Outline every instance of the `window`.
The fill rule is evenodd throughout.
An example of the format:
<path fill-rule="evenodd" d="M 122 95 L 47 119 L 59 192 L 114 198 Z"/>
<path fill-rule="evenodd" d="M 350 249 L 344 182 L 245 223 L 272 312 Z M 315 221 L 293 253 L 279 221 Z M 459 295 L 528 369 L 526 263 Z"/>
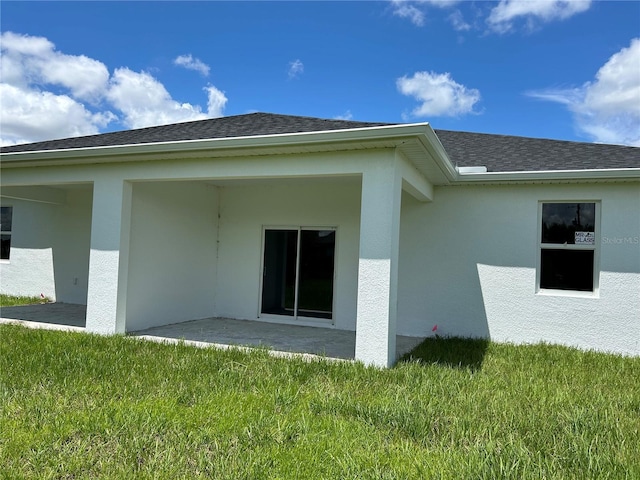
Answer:
<path fill-rule="evenodd" d="M 540 265 L 539 272 L 539 289 L 545 289 L 593 292 L 596 286 L 596 237 L 598 233 L 596 229 L 597 207 L 596 202 L 586 203 L 557 202 L 559 203 L 541 203 Z"/>
<path fill-rule="evenodd" d="M 264 238 L 263 271 L 261 307 L 261 313 L 299 317 L 306 317 L 331 319 L 333 307 L 334 262 L 335 254 L 335 229 L 322 229 L 299 228 L 295 229 L 265 229 Z"/>
<path fill-rule="evenodd" d="M 8 260 L 10 257 L 11 235 L 12 229 L 12 207 L 8 206 L 2 206 L 0 209 L 0 260 Z"/>

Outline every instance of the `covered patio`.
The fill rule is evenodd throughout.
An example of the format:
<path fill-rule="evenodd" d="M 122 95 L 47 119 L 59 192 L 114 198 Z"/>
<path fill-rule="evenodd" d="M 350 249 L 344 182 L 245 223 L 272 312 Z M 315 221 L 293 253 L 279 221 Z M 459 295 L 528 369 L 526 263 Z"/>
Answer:
<path fill-rule="evenodd" d="M 352 331 L 254 321 L 212 317 L 203 319 L 191 320 L 128 333 L 128 335 L 152 341 L 171 343 L 181 341 L 195 346 L 225 348 L 234 347 L 265 348 L 276 354 L 290 354 L 308 357 L 322 357 L 345 360 L 355 360 L 355 351 L 356 333 Z M 45 304 L 11 307 L 2 307 L 0 314 L 0 323 L 10 323 L 19 324 L 32 328 L 40 328 L 71 331 L 85 331 L 86 306 L 74 304 L 49 303 Z M 398 336 L 396 338 L 396 352 L 399 357 L 415 348 L 423 339 L 419 337 Z"/>
<path fill-rule="evenodd" d="M 16 223 L 29 217 L 31 226 L 50 220 L 51 239 L 33 245 L 15 234 L 13 261 L 3 270 L 15 272 L 10 288 L 22 283 L 35 290 L 33 276 L 26 267 L 33 261 L 33 250 L 48 256 L 47 285 L 36 289 L 59 302 L 86 303 L 84 328 L 89 332 L 105 334 L 142 332 L 146 335 L 201 341 L 269 346 L 273 349 L 358 359 L 368 365 L 391 366 L 407 348 L 398 333 L 419 335 L 398 321 L 398 287 L 402 202 L 432 202 L 434 185 L 448 182 L 455 172 L 429 125 L 380 125 L 313 122 L 300 131 L 298 117 L 257 116 L 228 120 L 237 136 L 232 136 L 216 122 L 189 126 L 206 130 L 173 137 L 171 128 L 159 127 L 162 137 L 108 138 L 106 144 L 64 146 L 8 154 L 3 166 L 3 190 L 15 210 Z M 275 131 L 255 130 L 258 117 L 266 122 L 283 121 L 285 125 Z M 231 321 L 225 319 L 245 319 L 210 334 L 212 328 Z M 206 318 L 209 323 L 190 325 L 190 320 Z M 39 238 L 36 230 L 25 237 Z M 423 322 L 424 310 L 416 316 Z"/>

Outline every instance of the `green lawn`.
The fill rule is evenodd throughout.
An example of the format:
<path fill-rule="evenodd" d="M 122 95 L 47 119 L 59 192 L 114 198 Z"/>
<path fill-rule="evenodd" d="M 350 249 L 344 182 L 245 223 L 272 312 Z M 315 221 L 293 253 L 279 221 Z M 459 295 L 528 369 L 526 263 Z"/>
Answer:
<path fill-rule="evenodd" d="M 33 296 L 12 296 L 4 294 L 0 294 L 0 307 L 5 307 L 25 305 L 33 304 L 46 303 L 50 301 L 47 297 Z"/>
<path fill-rule="evenodd" d="M 414 352 L 414 358 L 386 371 L 349 363 L 312 362 L 274 358 L 263 351 L 249 353 L 157 344 L 123 336 L 102 337 L 88 334 L 35 330 L 13 325 L 0 326 L 0 478 L 155 478 L 288 479 L 417 478 L 487 479 L 502 478 L 640 478 L 640 359 L 584 352 L 549 345 L 514 346 L 458 339 L 431 339 Z"/>

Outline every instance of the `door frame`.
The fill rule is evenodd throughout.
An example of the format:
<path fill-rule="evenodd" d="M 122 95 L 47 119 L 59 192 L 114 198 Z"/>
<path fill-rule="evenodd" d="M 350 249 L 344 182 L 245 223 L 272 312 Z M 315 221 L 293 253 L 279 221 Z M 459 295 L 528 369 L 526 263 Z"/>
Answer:
<path fill-rule="evenodd" d="M 298 325 L 325 326 L 328 327 L 335 326 L 336 281 L 338 250 L 338 227 L 335 225 L 315 225 L 263 225 L 261 233 L 261 243 L 259 291 L 258 298 L 257 317 L 264 321 L 282 323 L 288 323 Z M 317 231 L 328 230 L 335 232 L 334 249 L 334 263 L 333 268 L 332 293 L 331 318 L 310 317 L 298 315 L 298 299 L 300 256 L 300 245 L 301 237 L 300 232 L 305 230 Z M 262 302 L 264 283 L 264 260 L 266 233 L 267 230 L 292 230 L 298 232 L 296 250 L 296 277 L 294 307 L 294 316 L 262 313 Z"/>

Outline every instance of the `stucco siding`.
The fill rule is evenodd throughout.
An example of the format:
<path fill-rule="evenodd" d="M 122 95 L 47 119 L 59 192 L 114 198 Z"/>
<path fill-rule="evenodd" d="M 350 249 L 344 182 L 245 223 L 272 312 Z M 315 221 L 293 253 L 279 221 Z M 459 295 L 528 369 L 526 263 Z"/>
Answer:
<path fill-rule="evenodd" d="M 92 191 L 90 187 L 67 190 L 65 204 L 56 209 L 56 239 L 53 253 L 54 261 L 54 272 L 57 297 L 58 301 L 66 303 L 87 304 L 88 273 L 91 233 L 92 201 Z"/>
<path fill-rule="evenodd" d="M 38 296 L 42 294 L 54 301 L 69 303 L 86 304 L 89 247 L 91 214 L 91 187 L 69 188 L 31 187 L 31 191 L 37 198 L 43 191 L 45 196 L 54 191 L 59 202 L 54 203 L 8 198 L 2 198 L 2 206 L 13 206 L 10 260 L 0 261 L 1 292 L 9 294 Z"/>
<path fill-rule="evenodd" d="M 360 199 L 360 178 L 352 177 L 338 180 L 325 179 L 315 180 L 290 180 L 272 183 L 220 188 L 220 239 L 217 288 L 217 312 L 220 316 L 245 319 L 258 319 L 260 292 L 262 241 L 263 227 L 307 226 L 312 227 L 336 227 L 336 250 L 334 300 L 334 323 L 336 328 L 355 330 L 357 285 Z"/>
<path fill-rule="evenodd" d="M 131 233 L 128 272 L 126 330 L 130 331 L 177 322 L 215 316 L 217 216 L 217 188 L 201 182 L 152 182 L 154 183 L 134 183 L 132 194 Z"/>
<path fill-rule="evenodd" d="M 637 183 L 624 184 L 445 187 L 436 188 L 434 203 L 422 204 L 404 197 L 401 230 L 398 333 L 408 335 L 431 335 L 434 324 L 439 334 L 488 337 L 494 340 L 521 343 L 544 341 L 628 354 L 640 354 L 640 189 Z M 599 287 L 595 295 L 553 294 L 536 292 L 536 271 L 538 267 L 538 201 L 597 201 L 602 208 L 596 259 Z"/>
<path fill-rule="evenodd" d="M 7 170 L 2 183 L 17 188 L 47 181 L 48 187 L 31 186 L 38 202 L 2 198 L 2 204 L 14 206 L 11 259 L 0 263 L 0 288 L 8 294 L 43 294 L 62 302 L 86 303 L 90 253 L 115 257 L 124 249 L 123 262 L 111 262 L 117 273 L 97 282 L 93 309 L 104 311 L 100 291 L 119 288 L 120 275 L 125 279 L 126 331 L 211 316 L 265 320 L 259 313 L 263 231 L 265 227 L 336 227 L 336 250 L 333 322 L 324 322 L 327 327 L 356 330 L 362 185 L 362 175 L 375 161 L 388 159 L 390 150 L 368 152 L 207 160 L 201 159 L 147 163 Z M 396 332 L 401 335 L 425 336 L 437 334 L 484 337 L 517 343 L 545 341 L 627 354 L 640 354 L 640 184 L 625 183 L 434 186 L 431 202 L 421 202 L 403 191 L 400 219 Z M 596 201 L 600 211 L 596 256 L 598 287 L 593 296 L 536 292 L 540 201 Z M 125 241 L 115 234 L 102 250 L 100 235 L 91 236 L 92 223 L 107 232 L 114 230 L 91 213 L 97 197 L 88 183 L 95 182 L 116 197 L 124 194 L 107 188 L 109 178 L 121 189 L 131 187 L 130 215 L 114 215 Z M 110 196 L 102 196 L 102 213 L 111 211 Z"/>
<path fill-rule="evenodd" d="M 0 261 L 0 276 L 2 288 L 2 293 L 8 294 L 36 296 L 42 294 L 52 299 L 56 298 L 53 261 L 53 250 L 55 234 L 56 205 L 12 199 L 2 199 L 2 206 L 13 206 L 10 259 Z"/>

